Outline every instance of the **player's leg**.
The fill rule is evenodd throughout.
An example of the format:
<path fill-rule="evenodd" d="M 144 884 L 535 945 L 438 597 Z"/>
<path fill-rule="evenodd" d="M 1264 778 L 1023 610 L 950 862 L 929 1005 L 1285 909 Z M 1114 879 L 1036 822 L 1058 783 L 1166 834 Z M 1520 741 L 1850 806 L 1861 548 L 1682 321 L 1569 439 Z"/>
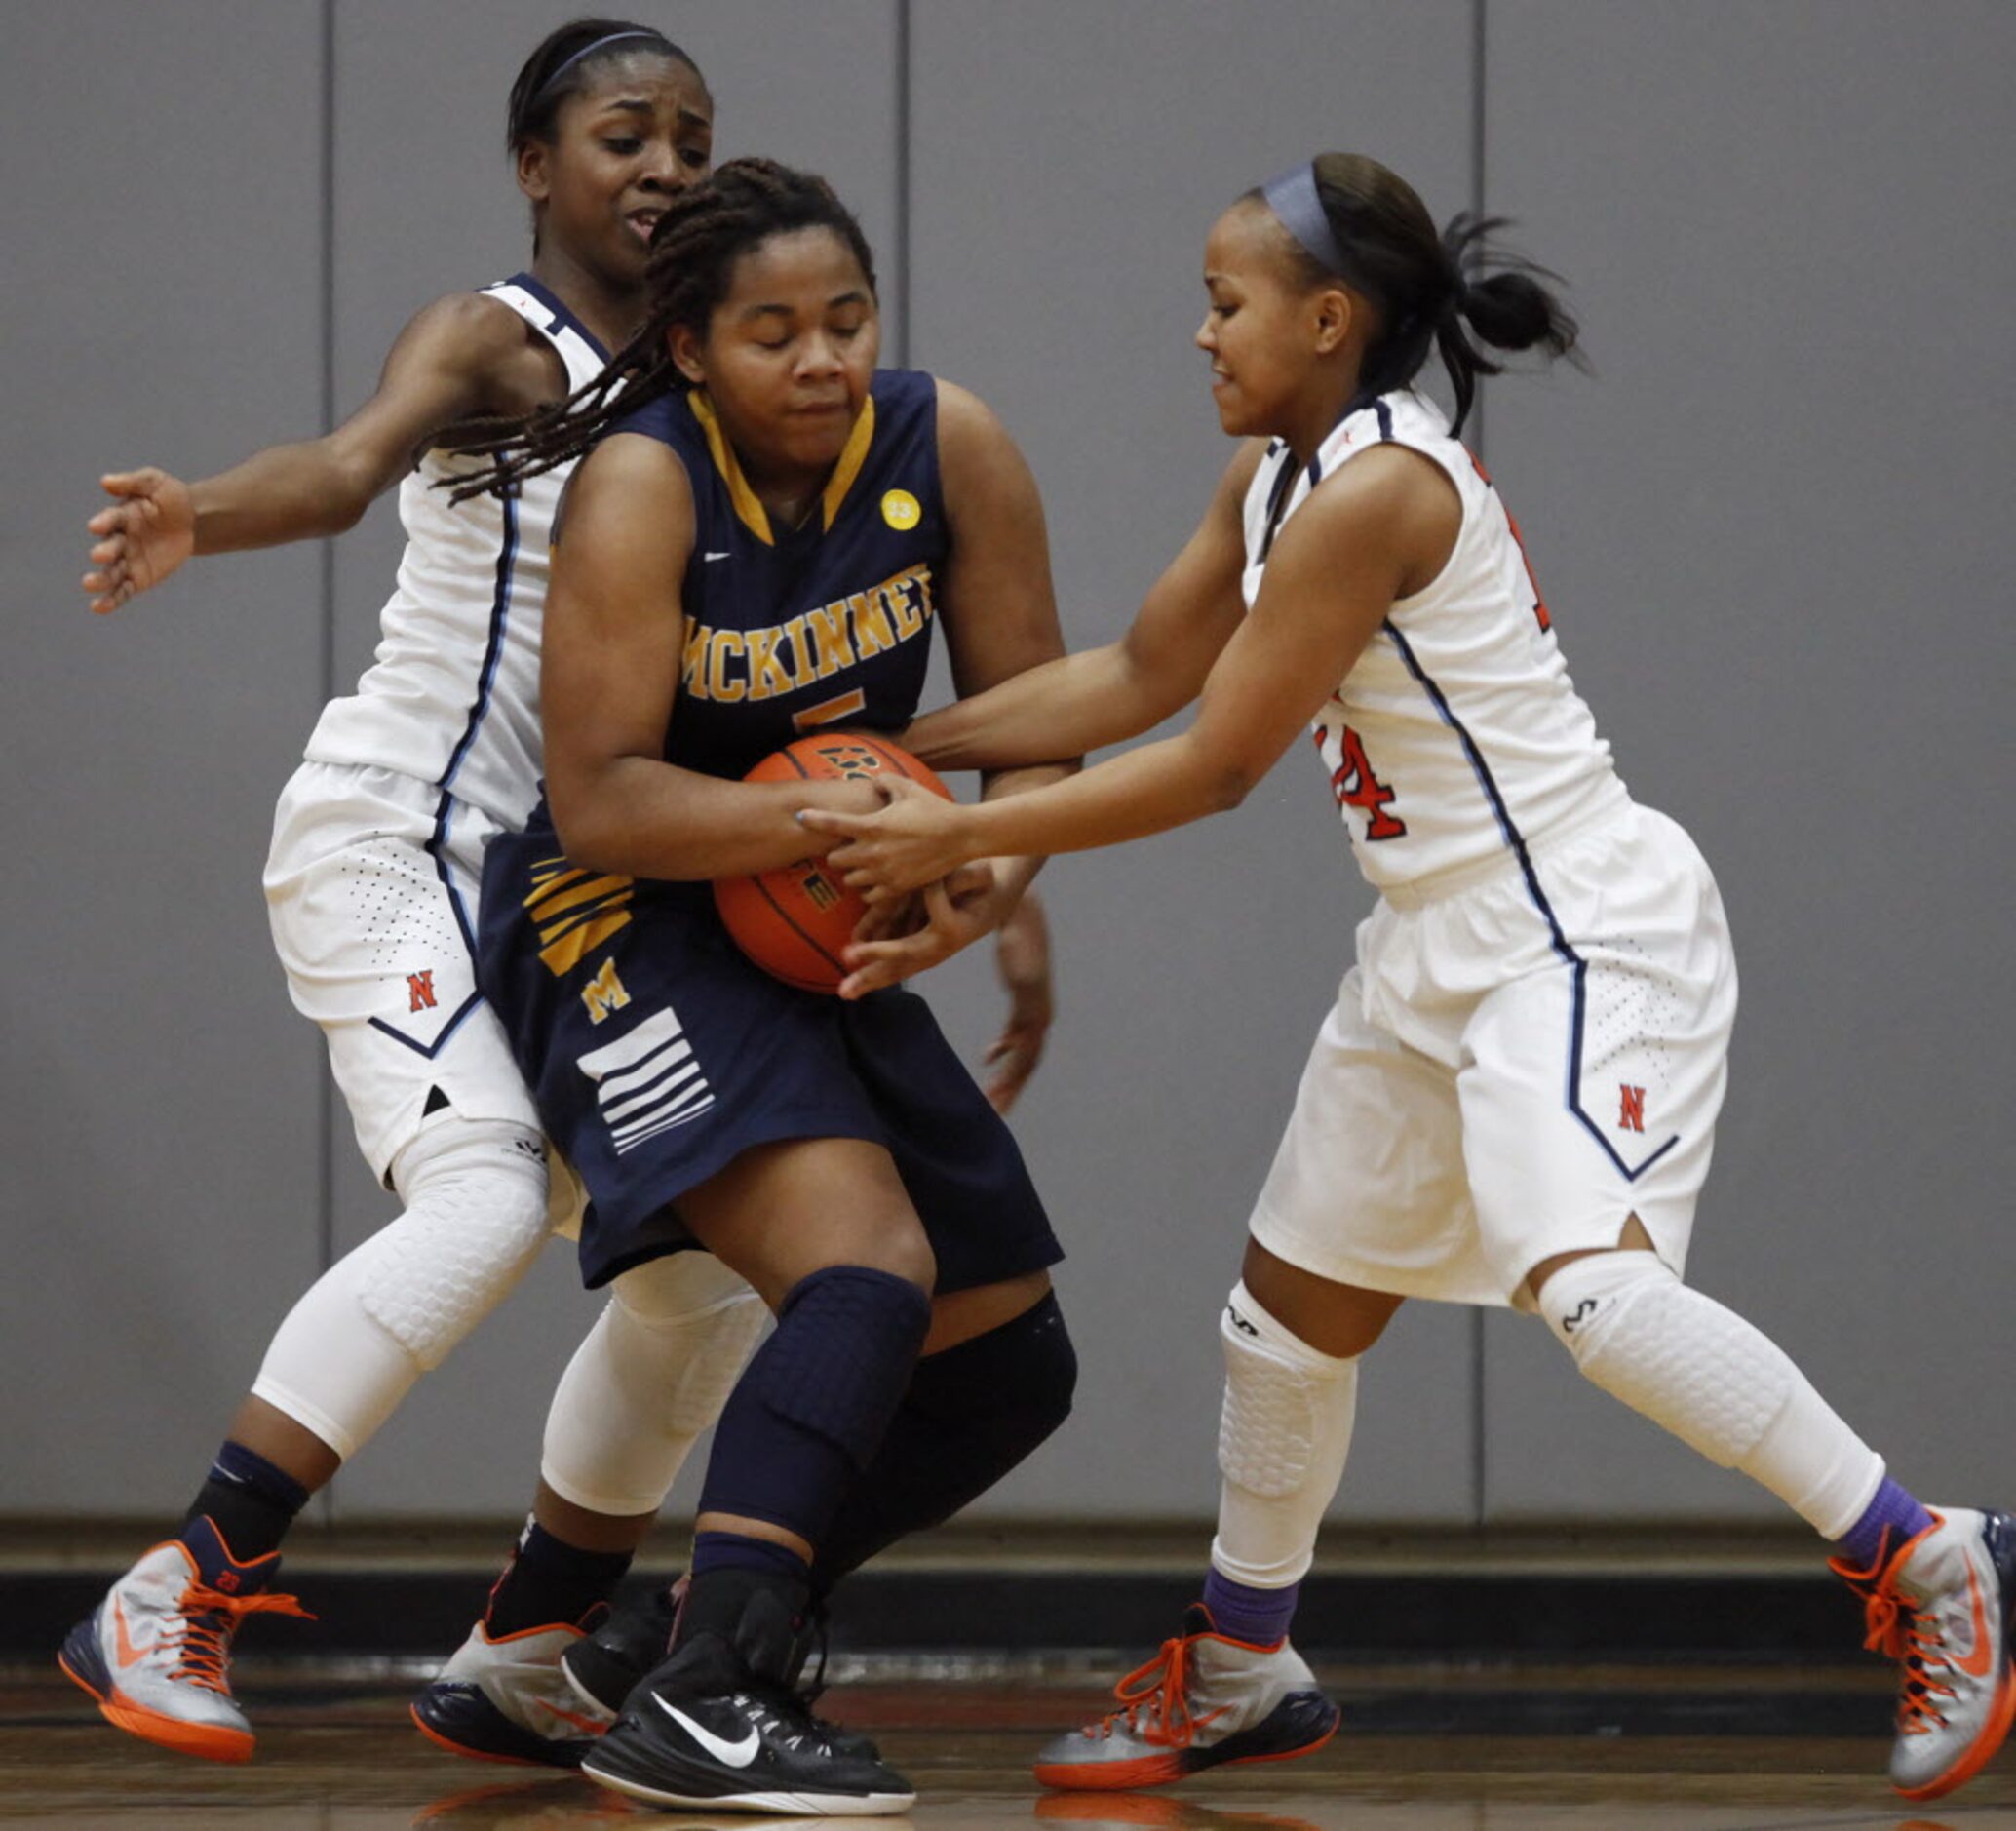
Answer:
<path fill-rule="evenodd" d="M 1410 1287 L 1434 1292 L 1450 1277 L 1462 1292 L 1480 1273 L 1459 1252 L 1469 1227 L 1452 1076 L 1363 1019 L 1355 972 L 1318 1037 L 1271 1172 L 1257 1203 L 1241 1275 L 1220 1319 L 1225 1378 L 1218 1445 L 1221 1479 L 1219 1523 L 1201 1599 L 1158 1655 L 1115 1688 L 1120 1707 L 1103 1722 L 1054 1741 L 1037 1759 L 1035 1775 L 1046 1784 L 1076 1789 L 1164 1784 L 1227 1762 L 1288 1759 L 1322 1746 L 1338 1717 L 1288 1635 L 1324 1514 L 1342 1477 L 1355 1417 L 1360 1358 L 1377 1340 Z"/>
<path fill-rule="evenodd" d="M 615 1669 L 599 1685 L 570 1680 L 558 1662 L 588 1656 L 588 1675 L 609 1662 L 599 1618 L 699 1435 L 714 1423 L 769 1316 L 750 1286 L 705 1252 L 689 1250 L 649 1261 L 615 1279 L 607 1305 L 563 1372 L 549 1409 L 540 1475 L 530 1518 L 464 1645 L 413 1702 L 412 1715 L 424 1734 L 456 1753 L 571 1767 L 608 1725 L 635 1678 L 664 1656 L 670 1622 L 663 1613 L 623 1618 Z"/>
<path fill-rule="evenodd" d="M 861 1139 L 815 1138 L 754 1147 L 678 1199 L 679 1218 L 692 1234 L 761 1293 L 779 1320 L 731 1393 L 717 1426 L 697 1514 L 692 1577 L 672 1656 L 634 1690 L 617 1724 L 582 1764 L 584 1774 L 657 1805 L 760 1805 L 787 1799 L 798 1810 L 891 1811 L 909 1802 L 910 1790 L 859 1737 L 835 1747 L 790 1688 L 799 1622 L 810 1601 L 810 1562 L 854 1484 L 872 1463 L 903 1396 L 929 1326 L 934 1262 L 921 1226 L 887 1151 Z"/>
<path fill-rule="evenodd" d="M 1729 1308 L 1682 1282 L 1687 1243 L 1720 1109 L 1736 986 L 1718 896 L 1699 856 L 1673 824 L 1642 810 L 1618 856 L 1587 860 L 1604 877 L 1584 889 L 1579 846 L 1541 866 L 1566 931 L 1579 935 L 1577 972 L 1533 977 L 1487 998 L 1465 1033 L 1473 1064 L 1460 1080 L 1465 1143 L 1485 1246 L 1509 1289 L 1522 1285 L 1584 1377 L 1718 1463 L 1749 1474 L 1838 1546 L 1836 1568 L 1867 1597 L 1871 1642 L 1902 1662 L 1903 1690 L 1891 1778 L 1911 1798 L 1933 1798 L 1977 1772 L 2006 1733 L 2016 1696 L 2006 1627 L 2016 1578 L 2016 1522 L 2007 1515 L 1920 1506 L 1774 1342 Z M 1560 1099 L 1564 1051 L 1572 1037 L 1583 1071 L 1569 1111 Z"/>

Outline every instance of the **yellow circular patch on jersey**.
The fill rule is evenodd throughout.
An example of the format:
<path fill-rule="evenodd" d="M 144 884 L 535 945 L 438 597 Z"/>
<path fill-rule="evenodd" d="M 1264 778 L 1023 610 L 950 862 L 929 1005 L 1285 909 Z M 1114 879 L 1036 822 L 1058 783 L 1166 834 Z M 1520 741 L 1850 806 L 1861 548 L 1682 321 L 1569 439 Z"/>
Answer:
<path fill-rule="evenodd" d="M 921 509 L 917 499 L 910 492 L 901 488 L 888 490 L 881 499 L 881 513 L 887 525 L 898 531 L 906 531 L 915 526 L 921 519 Z"/>

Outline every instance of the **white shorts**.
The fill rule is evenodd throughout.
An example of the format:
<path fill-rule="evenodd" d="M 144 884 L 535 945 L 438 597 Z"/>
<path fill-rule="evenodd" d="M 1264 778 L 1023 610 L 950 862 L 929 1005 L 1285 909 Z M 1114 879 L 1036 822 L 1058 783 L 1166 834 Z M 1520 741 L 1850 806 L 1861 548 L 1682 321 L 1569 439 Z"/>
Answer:
<path fill-rule="evenodd" d="M 1532 1266 L 1558 1253 L 1612 1246 L 1635 1213 L 1666 1265 L 1682 1274 L 1726 1080 L 1726 1053 L 1738 995 L 1734 960 L 1718 889 L 1688 835 L 1664 815 L 1628 803 L 1594 824 L 1531 848 L 1531 879 L 1520 864 L 1440 898 L 1388 893 L 1358 930 L 1358 956 L 1309 1056 L 1290 1121 L 1251 1220 L 1252 1235 L 1269 1251 L 1313 1274 L 1365 1288 L 1461 1303 L 1531 1306 L 1524 1282 Z"/>
<path fill-rule="evenodd" d="M 473 956 L 483 847 L 498 827 L 488 816 L 410 775 L 383 769 L 308 761 L 298 768 L 280 797 L 264 881 L 272 931 L 295 1006 L 324 1030 L 333 1073 L 351 1111 L 360 1148 L 375 1174 L 390 1187 L 393 1160 L 435 1111 L 468 1119 L 512 1121 L 538 1132 L 539 1121 L 499 1022 L 477 990 Z"/>

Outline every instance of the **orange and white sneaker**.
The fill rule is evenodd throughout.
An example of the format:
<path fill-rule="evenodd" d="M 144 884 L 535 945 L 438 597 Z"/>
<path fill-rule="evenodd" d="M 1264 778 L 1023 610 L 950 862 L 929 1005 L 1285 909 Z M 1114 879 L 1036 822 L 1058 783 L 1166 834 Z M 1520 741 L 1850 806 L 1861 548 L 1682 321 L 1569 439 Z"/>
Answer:
<path fill-rule="evenodd" d="M 1313 1752 L 1328 1741 L 1339 1724 L 1339 1708 L 1317 1689 L 1313 1674 L 1285 1639 L 1268 1648 L 1220 1636 L 1205 1606 L 1195 1603 L 1186 1611 L 1181 1635 L 1165 1642 L 1156 1656 L 1121 1680 L 1114 1689 L 1120 1707 L 1101 1721 L 1060 1738 L 1040 1752 L 1033 1773 L 1043 1785 L 1069 1790 L 1134 1789 L 1167 1784 L 1214 1767 L 1238 1763 L 1288 1760 Z"/>
<path fill-rule="evenodd" d="M 479 1620 L 462 1646 L 410 1705 L 412 1721 L 430 1740 L 452 1752 L 480 1759 L 573 1768 L 615 1720 L 614 1712 L 578 1695 L 562 1668 L 562 1656 L 587 1639 L 583 1628 L 562 1622 L 491 1637 L 485 1622 Z"/>
<path fill-rule="evenodd" d="M 278 1613 L 313 1619 L 293 1596 L 269 1592 L 267 1586 L 278 1568 L 278 1552 L 243 1562 L 236 1559 L 208 1516 L 189 1521 L 181 1537 L 158 1543 L 113 1585 L 93 1615 L 71 1631 L 58 1657 L 64 1672 L 96 1698 L 105 1719 L 138 1738 L 215 1761 L 244 1762 L 252 1755 L 254 1737 L 230 1690 L 228 1666 L 232 1640 L 243 1617 L 255 1613 Z"/>
<path fill-rule="evenodd" d="M 2016 1604 L 2016 1517 L 2000 1512 L 1933 1508 L 1933 1525 L 1899 1546 L 1878 1567 L 1860 1573 L 1834 1559 L 1830 1566 L 1865 1600 L 1866 1646 L 1901 1662 L 1902 1681 L 1889 1776 L 1898 1792 L 1913 1801 L 1934 1799 L 1961 1785 L 1984 1767 L 2006 1737 L 2016 1713 L 2016 1664 L 2011 1653 L 2011 1610 Z"/>

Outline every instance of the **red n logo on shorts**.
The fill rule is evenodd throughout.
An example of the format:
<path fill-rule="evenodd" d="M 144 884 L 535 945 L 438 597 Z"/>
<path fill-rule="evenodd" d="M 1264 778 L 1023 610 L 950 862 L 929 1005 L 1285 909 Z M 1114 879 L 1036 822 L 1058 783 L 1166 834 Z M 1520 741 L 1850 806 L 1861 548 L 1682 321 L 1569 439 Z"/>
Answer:
<path fill-rule="evenodd" d="M 1621 1105 L 1619 1128 L 1632 1130 L 1642 1134 L 1645 1130 L 1644 1118 L 1645 1099 L 1645 1088 L 1622 1084 L 1620 1088 Z"/>
<path fill-rule="evenodd" d="M 410 1003 L 409 1010 L 416 1013 L 425 1008 L 436 1008 L 437 1000 L 432 981 L 432 970 L 428 970 L 407 974 Z"/>

